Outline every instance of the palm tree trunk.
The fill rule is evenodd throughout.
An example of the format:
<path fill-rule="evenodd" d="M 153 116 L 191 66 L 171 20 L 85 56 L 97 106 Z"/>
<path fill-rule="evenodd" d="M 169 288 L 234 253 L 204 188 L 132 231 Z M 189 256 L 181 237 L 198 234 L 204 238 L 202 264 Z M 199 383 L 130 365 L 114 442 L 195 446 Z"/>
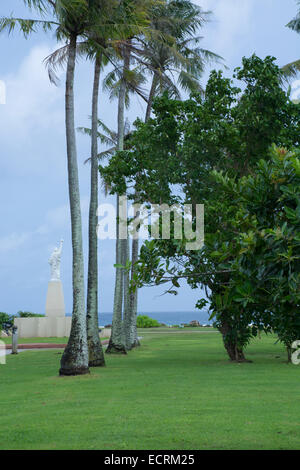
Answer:
<path fill-rule="evenodd" d="M 84 283 L 84 266 L 82 236 L 82 228 L 80 198 L 77 157 L 74 110 L 74 81 L 77 37 L 74 33 L 70 38 L 66 83 L 66 95 L 65 99 L 66 111 L 66 129 L 68 172 L 69 192 L 71 219 L 72 239 L 73 261 L 73 309 L 71 330 L 68 343 L 61 360 L 60 375 L 76 375 L 89 373 L 85 306 Z"/>
<path fill-rule="evenodd" d="M 138 290 L 136 287 L 135 291 L 130 291 L 129 296 L 129 313 L 128 313 L 130 325 L 129 328 L 129 350 L 140 345 L 138 338 L 137 328 L 136 324 L 137 320 Z M 136 264 L 138 260 L 139 256 L 139 239 L 133 238 L 132 243 L 132 252 L 131 279 L 132 281 L 136 270 Z"/>
<path fill-rule="evenodd" d="M 126 354 L 123 319 L 122 312 L 124 292 L 124 274 L 123 269 L 117 267 L 116 270 L 114 304 L 111 338 L 106 352 L 111 353 Z M 124 150 L 124 136 L 125 114 L 126 82 L 125 71 L 129 69 L 130 61 L 130 53 L 125 50 L 124 53 L 124 67 L 123 78 L 120 86 L 118 106 L 118 150 L 120 151 Z M 126 240 L 121 240 L 119 230 L 119 194 L 117 197 L 117 229 L 116 252 L 116 264 L 121 264 L 124 258 L 124 250 L 126 250 Z"/>
<path fill-rule="evenodd" d="M 131 349 L 140 345 L 138 338 L 136 323 L 137 316 L 138 294 L 138 288 L 133 292 L 129 292 L 129 301 L 128 320 L 129 324 L 128 328 L 130 337 L 129 344 L 127 342 L 127 348 Z M 150 119 L 151 115 L 152 106 L 156 91 L 159 79 L 155 72 L 153 76 L 152 84 L 149 95 L 147 108 L 146 112 L 145 121 L 146 122 Z M 132 260 L 131 277 L 132 281 L 136 270 L 136 264 L 138 260 L 139 256 L 139 238 L 133 238 L 132 243 Z M 140 214 L 136 214 L 137 218 Z"/>
<path fill-rule="evenodd" d="M 101 57 L 96 57 L 95 64 L 94 83 L 93 87 L 92 110 L 91 159 L 91 187 L 89 217 L 89 253 L 88 276 L 87 307 L 87 337 L 89 357 L 89 367 L 95 367 L 105 366 L 105 361 L 99 333 L 98 318 L 98 250 L 97 227 L 98 188 L 98 137 L 97 133 L 98 129 L 98 107 L 101 61 Z"/>
<path fill-rule="evenodd" d="M 151 115 L 152 108 L 153 102 L 155 95 L 159 79 L 156 73 L 154 72 L 152 83 L 152 84 L 149 95 L 147 108 L 146 113 L 145 122 L 146 122 L 150 119 Z"/>
<path fill-rule="evenodd" d="M 124 287 L 123 270 L 119 268 L 116 268 L 115 288 L 114 297 L 113 315 L 111 335 L 107 349 L 105 353 L 112 354 L 126 354 L 125 342 L 124 338 L 123 329 L 122 308 L 123 304 L 123 289 Z M 124 240 L 120 240 L 119 227 L 119 197 L 117 194 L 117 203 L 116 238 L 116 264 L 122 264 L 122 258 L 123 246 Z"/>
<path fill-rule="evenodd" d="M 133 322 L 132 315 L 131 301 L 130 282 L 130 275 L 128 271 L 124 271 L 124 329 L 124 333 L 126 350 L 132 349 L 132 326 Z M 126 241 L 126 246 L 124 247 L 123 260 L 123 265 L 125 265 L 130 258 L 129 237 Z"/>

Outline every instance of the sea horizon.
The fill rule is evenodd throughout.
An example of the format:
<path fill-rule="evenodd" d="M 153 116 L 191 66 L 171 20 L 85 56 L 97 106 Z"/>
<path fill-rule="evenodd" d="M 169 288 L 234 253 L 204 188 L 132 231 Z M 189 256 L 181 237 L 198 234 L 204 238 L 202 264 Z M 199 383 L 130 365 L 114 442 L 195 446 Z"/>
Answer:
<path fill-rule="evenodd" d="M 161 323 L 168 325 L 174 325 L 178 324 L 189 323 L 194 320 L 198 320 L 200 324 L 211 324 L 214 322 L 209 319 L 210 313 L 206 310 L 202 310 L 188 311 L 180 310 L 178 311 L 160 311 L 156 312 L 146 311 L 140 311 L 137 315 L 146 315 L 156 320 Z M 113 312 L 99 312 L 98 316 L 98 320 L 99 326 L 104 326 L 112 323 Z M 71 314 L 67 312 L 66 316 L 71 316 Z"/>

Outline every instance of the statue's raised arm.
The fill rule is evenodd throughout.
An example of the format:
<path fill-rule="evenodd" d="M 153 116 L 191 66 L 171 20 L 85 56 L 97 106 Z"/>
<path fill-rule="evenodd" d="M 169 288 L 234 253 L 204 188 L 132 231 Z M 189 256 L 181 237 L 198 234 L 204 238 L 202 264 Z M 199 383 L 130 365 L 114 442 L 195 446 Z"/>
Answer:
<path fill-rule="evenodd" d="M 56 247 L 53 252 L 49 260 L 49 262 L 51 269 L 51 281 L 60 281 L 60 273 L 61 257 L 63 244 L 64 240 L 61 240 L 60 243 L 59 247 Z"/>
<path fill-rule="evenodd" d="M 62 250 L 64 241 L 63 239 L 60 240 L 60 244 L 58 250 L 58 251 L 60 255 L 62 254 Z"/>

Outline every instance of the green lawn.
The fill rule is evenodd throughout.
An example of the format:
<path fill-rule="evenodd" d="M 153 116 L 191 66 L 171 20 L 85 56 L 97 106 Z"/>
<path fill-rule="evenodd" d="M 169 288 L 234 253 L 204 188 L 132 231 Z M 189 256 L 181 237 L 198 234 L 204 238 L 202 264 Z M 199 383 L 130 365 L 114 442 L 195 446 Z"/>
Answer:
<path fill-rule="evenodd" d="M 69 341 L 67 337 L 59 337 L 61 338 L 55 337 L 43 338 L 37 337 L 33 337 L 35 338 L 19 338 L 18 342 L 20 343 L 18 344 L 37 343 L 48 343 L 65 344 Z M 13 338 L 9 337 L 4 337 L 6 338 L 1 338 L 1 341 L 3 341 L 7 344 L 11 344 Z"/>
<path fill-rule="evenodd" d="M 8 356 L 6 365 L 0 365 L 0 398 L 1 408 L 0 449 L 179 449 L 300 449 L 300 366 L 286 364 L 286 355 L 281 345 L 275 343 L 275 337 L 265 337 L 252 343 L 247 350 L 247 357 L 253 360 L 252 364 L 232 364 L 227 360 L 219 334 L 192 334 L 184 331 L 179 334 L 158 334 L 152 331 L 145 335 L 141 347 L 126 356 L 107 356 L 107 368 L 93 369 L 90 376 L 63 378 L 57 376 L 61 351 L 25 351 L 16 356 Z"/>
<path fill-rule="evenodd" d="M 19 338 L 18 342 L 19 344 L 38 343 L 48 343 L 63 344 L 67 344 L 68 342 L 68 337 L 49 337 L 45 338 L 37 337 L 33 337 L 31 338 Z M 5 337 L 0 340 L 7 344 L 11 344 L 12 342 L 12 338 L 10 337 Z M 107 337 L 102 337 L 101 340 L 106 340 L 109 338 Z"/>

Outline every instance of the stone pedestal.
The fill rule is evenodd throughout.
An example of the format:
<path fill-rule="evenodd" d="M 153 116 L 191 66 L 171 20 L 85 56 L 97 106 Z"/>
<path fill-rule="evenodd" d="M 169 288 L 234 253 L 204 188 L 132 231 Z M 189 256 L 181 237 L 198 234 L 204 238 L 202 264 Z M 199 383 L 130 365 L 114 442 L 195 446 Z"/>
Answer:
<path fill-rule="evenodd" d="M 72 318 L 65 316 L 65 308 L 62 282 L 58 280 L 56 281 L 50 281 L 48 285 L 48 290 L 46 304 L 46 316 L 38 318 L 19 318 L 15 319 L 14 323 L 18 328 L 18 333 L 20 338 L 39 337 L 68 337 L 70 334 Z"/>
<path fill-rule="evenodd" d="M 65 308 L 63 290 L 61 281 L 50 281 L 48 285 L 48 290 L 46 304 L 46 317 L 57 318 L 61 317 L 65 317 Z"/>

